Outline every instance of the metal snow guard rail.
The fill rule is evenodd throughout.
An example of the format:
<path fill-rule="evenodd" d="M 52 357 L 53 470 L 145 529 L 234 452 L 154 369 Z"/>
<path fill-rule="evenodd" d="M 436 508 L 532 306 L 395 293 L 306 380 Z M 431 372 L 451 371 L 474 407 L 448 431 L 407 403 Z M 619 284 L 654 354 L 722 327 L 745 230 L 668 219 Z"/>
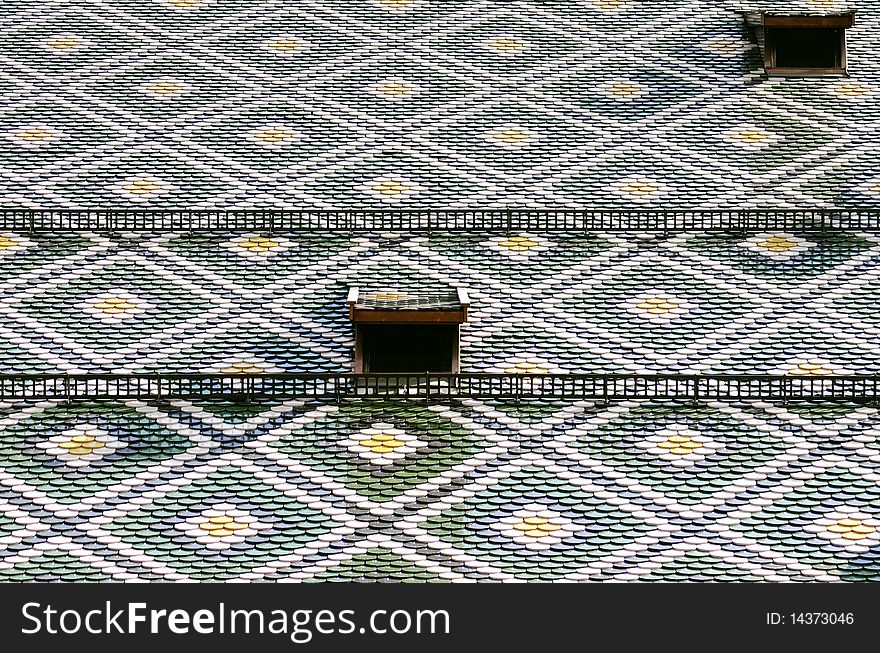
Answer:
<path fill-rule="evenodd" d="M 808 400 L 862 402 L 880 400 L 880 375 L 807 377 L 768 375 L 702 375 L 550 374 L 542 375 L 473 373 L 467 374 L 112 374 L 54 375 L 50 374 L 0 375 L 0 400 L 212 398 L 218 399 L 285 398 L 321 399 L 380 398 L 402 398 L 561 399 L 582 399 L 606 401 L 642 399 L 708 400 L 756 400 L 779 401 Z"/>
<path fill-rule="evenodd" d="M 472 231 L 590 231 L 613 232 L 637 231 L 652 232 L 687 231 L 766 231 L 787 230 L 806 231 L 847 230 L 880 231 L 880 209 L 773 209 L 715 211 L 671 208 L 658 210 L 568 209 L 536 210 L 400 210 L 390 209 L 342 211 L 322 210 L 33 210 L 0 208 L 0 229 L 11 231 L 48 232 L 81 231 L 183 231 L 190 232 L 235 231 L 425 231 L 465 232 Z"/>

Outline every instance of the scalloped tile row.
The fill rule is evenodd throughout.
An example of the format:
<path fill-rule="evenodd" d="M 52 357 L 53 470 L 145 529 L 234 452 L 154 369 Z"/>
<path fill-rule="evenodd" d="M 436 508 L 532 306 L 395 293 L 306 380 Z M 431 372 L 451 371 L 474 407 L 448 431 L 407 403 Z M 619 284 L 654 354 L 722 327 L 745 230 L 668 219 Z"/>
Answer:
<path fill-rule="evenodd" d="M 777 406 L 766 404 L 628 402 L 599 406 L 590 403 L 530 402 L 514 405 L 469 401 L 442 403 L 358 401 L 340 403 L 302 402 L 235 404 L 220 402 L 21 403 L 0 405 L 0 581 L 404 581 L 408 582 L 589 581 L 880 581 L 880 416 L 876 408 L 839 405 Z"/>
<path fill-rule="evenodd" d="M 301 0 L 292 4 L 251 0 L 15 0 L 7 3 L 0 24 L 0 104 L 0 205 L 33 208 L 160 208 L 577 207 L 677 207 L 729 209 L 739 207 L 880 207 L 880 44 L 880 0 L 860 0 L 857 25 L 848 30 L 848 78 L 766 79 L 757 42 L 745 23 L 740 10 L 837 11 L 846 5 L 837 1 L 550 0 L 509 2 L 489 0 Z"/>
<path fill-rule="evenodd" d="M 144 372 L 153 371 L 235 373 L 280 372 L 343 372 L 351 370 L 353 341 L 345 297 L 350 286 L 382 289 L 390 302 L 417 291 L 445 292 L 459 286 L 467 289 L 473 304 L 462 331 L 462 370 L 469 371 L 540 373 L 619 372 L 764 373 L 806 375 L 880 372 L 880 267 L 880 239 L 871 234 L 690 234 L 670 236 L 565 233 L 367 234 L 218 233 L 214 234 L 33 235 L 0 233 L 0 372 Z"/>

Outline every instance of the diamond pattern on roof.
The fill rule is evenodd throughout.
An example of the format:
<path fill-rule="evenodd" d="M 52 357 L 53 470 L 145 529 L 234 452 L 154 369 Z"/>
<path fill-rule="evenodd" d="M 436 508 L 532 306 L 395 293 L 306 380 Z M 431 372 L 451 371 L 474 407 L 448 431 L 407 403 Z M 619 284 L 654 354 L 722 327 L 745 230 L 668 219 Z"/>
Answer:
<path fill-rule="evenodd" d="M 361 302 L 393 310 L 415 306 L 459 306 L 454 288 L 466 288 L 471 302 L 468 322 L 462 326 L 461 366 L 464 372 L 641 372 L 794 373 L 804 364 L 840 373 L 874 373 L 880 369 L 880 334 L 875 316 L 877 238 L 868 234 L 689 234 L 681 235 L 477 232 L 469 234 L 337 234 L 255 233 L 104 235 L 5 234 L 0 241 L 0 296 L 2 369 L 9 372 L 347 372 L 352 368 L 353 339 L 346 300 L 350 286 L 360 287 Z"/>
<path fill-rule="evenodd" d="M 439 404 L 414 399 L 406 401 L 287 402 L 240 405 L 224 402 L 33 402 L 2 406 L 0 445 L 4 449 L 0 498 L 0 578 L 6 580 L 123 581 L 486 581 L 875 581 L 880 579 L 877 410 L 871 406 L 808 404 L 625 402 L 606 404 L 534 401 L 516 406 L 472 400 Z"/>
<path fill-rule="evenodd" d="M 28 1 L 11 6 L 0 41 L 0 52 L 13 64 L 0 86 L 8 107 L 0 113 L 0 169 L 9 169 L 0 193 L 1 205 L 35 208 L 147 207 L 152 208 L 362 208 L 395 206 L 417 208 L 513 208 L 641 205 L 710 208 L 878 206 L 880 196 L 869 189 L 877 148 L 878 49 L 876 0 L 861 1 L 856 25 L 848 31 L 849 79 L 765 79 L 756 42 L 740 11 L 775 8 L 772 2 L 754 6 L 736 2 L 526 1 L 513 4 L 470 0 L 421 0 L 409 3 L 347 0 L 279 6 L 256 2 L 113 0 L 105 7 L 44 2 L 37 17 Z M 837 3 L 778 3 L 784 10 L 826 13 L 843 10 Z"/>
<path fill-rule="evenodd" d="M 843 11 L 837 0 L 761 3 L 601 0 L 500 3 L 477 0 L 332 0 L 274 5 L 255 1 L 109 0 L 102 5 L 23 2 L 10 4 L 0 29 L 0 54 L 8 63 L 0 82 L 0 206 L 26 208 L 634 208 L 880 207 L 878 2 L 865 0 L 848 38 L 848 79 L 768 79 L 741 10 Z M 234 404 L 226 401 L 25 402 L 0 404 L 0 579 L 18 581 L 880 581 L 877 408 L 815 404 L 624 402 L 435 402 L 413 400 Z M 352 366 L 352 335 L 344 298 L 352 285 L 377 293 L 376 307 L 399 306 L 423 289 L 466 288 L 473 303 L 462 333 L 461 370 L 524 374 L 599 372 L 768 373 L 803 376 L 880 372 L 880 334 L 876 314 L 878 238 L 868 234 L 599 234 L 565 233 L 302 234 L 246 232 L 208 234 L 0 234 L 0 373 L 83 372 L 347 372 Z"/>

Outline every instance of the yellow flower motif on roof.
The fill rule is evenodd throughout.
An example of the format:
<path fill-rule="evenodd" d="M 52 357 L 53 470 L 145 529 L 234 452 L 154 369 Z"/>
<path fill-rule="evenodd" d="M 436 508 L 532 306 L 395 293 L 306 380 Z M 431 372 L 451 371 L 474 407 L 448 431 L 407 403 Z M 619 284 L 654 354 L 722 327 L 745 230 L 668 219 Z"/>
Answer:
<path fill-rule="evenodd" d="M 232 504 L 215 504 L 210 508 L 190 517 L 174 526 L 176 530 L 181 531 L 187 536 L 194 539 L 209 549 L 222 550 L 236 543 L 243 542 L 248 537 L 268 528 L 246 510 L 243 510 Z"/>
<path fill-rule="evenodd" d="M 675 316 L 680 316 L 686 313 L 690 304 L 684 299 L 675 296 L 661 288 L 646 288 L 641 292 L 622 301 L 620 307 L 642 318 L 663 323 Z"/>
<path fill-rule="evenodd" d="M 13 255 L 14 253 L 28 248 L 33 245 L 32 241 L 26 237 L 11 233 L 0 233 L 0 257 Z"/>
<path fill-rule="evenodd" d="M 497 237 L 481 243 L 515 260 L 525 261 L 529 258 L 541 255 L 541 253 L 548 251 L 554 244 L 554 243 L 544 238 L 527 233 L 521 233 L 502 237 Z"/>
<path fill-rule="evenodd" d="M 424 442 L 389 423 L 376 423 L 347 438 L 339 441 L 339 445 L 345 447 L 353 453 L 373 464 L 380 465 L 390 465 L 404 458 L 418 449 L 428 445 Z"/>
<path fill-rule="evenodd" d="M 520 51 L 525 47 L 525 43 L 520 39 L 509 37 L 500 37 L 491 39 L 487 43 L 488 47 L 505 54 L 512 54 Z"/>
<path fill-rule="evenodd" d="M 255 236 L 241 242 L 237 245 L 253 253 L 263 253 L 268 252 L 279 246 L 278 242 L 270 238 L 266 237 Z"/>
<path fill-rule="evenodd" d="M 601 84 L 593 90 L 617 101 L 631 101 L 647 93 L 649 89 L 645 86 L 633 80 L 626 78 L 619 78 L 615 79 L 611 79 Z"/>
<path fill-rule="evenodd" d="M 267 48 L 280 54 L 290 54 L 300 50 L 304 47 L 304 43 L 299 39 L 292 37 L 283 37 L 277 37 L 266 42 L 265 45 Z"/>
<path fill-rule="evenodd" d="M 151 308 L 151 304 L 136 297 L 130 291 L 120 288 L 109 290 L 81 303 L 79 307 L 87 313 L 107 323 L 116 323 L 142 313 Z"/>
<path fill-rule="evenodd" d="M 221 246 L 233 253 L 247 258 L 255 262 L 267 260 L 291 248 L 294 244 L 289 240 L 276 235 L 254 234 L 243 234 L 225 242 Z"/>
<path fill-rule="evenodd" d="M 58 140 L 62 134 L 55 128 L 44 124 L 32 124 L 28 125 L 22 125 L 10 131 L 5 135 L 17 145 L 30 149 L 42 147 Z"/>
<path fill-rule="evenodd" d="M 162 98 L 168 98 L 182 93 L 188 87 L 184 83 L 172 80 L 159 80 L 148 84 L 143 87 L 144 92 L 151 95 Z"/>
<path fill-rule="evenodd" d="M 643 88 L 637 84 L 630 82 L 620 81 L 622 82 L 614 82 L 606 87 L 606 92 L 614 96 L 621 98 L 629 98 L 644 92 Z"/>
<path fill-rule="evenodd" d="M 235 534 L 235 532 L 248 528 L 247 524 L 236 521 L 234 517 L 226 514 L 209 517 L 206 520 L 199 524 L 199 528 L 207 533 L 210 537 L 224 537 Z"/>
<path fill-rule="evenodd" d="M 686 468 L 694 465 L 716 451 L 724 447 L 723 443 L 717 442 L 707 435 L 699 431 L 690 428 L 684 424 L 673 423 L 642 440 L 636 442 L 637 446 L 677 467 Z"/>
<path fill-rule="evenodd" d="M 122 314 L 131 309 L 137 308 L 137 304 L 130 301 L 126 298 L 116 297 L 112 297 L 103 299 L 93 304 L 94 308 L 111 315 Z"/>
<path fill-rule="evenodd" d="M 558 512 L 542 504 L 536 503 L 523 506 L 507 516 L 501 518 L 492 525 L 493 529 L 510 538 L 522 546 L 535 550 L 544 550 L 554 545 L 576 533 L 583 530 L 583 528 Z"/>
<path fill-rule="evenodd" d="M 74 51 L 81 48 L 85 45 L 85 39 L 76 35 L 58 35 L 47 38 L 45 45 L 53 51 L 62 53 Z"/>
<path fill-rule="evenodd" d="M 78 456 L 93 453 L 96 449 L 100 449 L 106 446 L 103 442 L 99 441 L 95 436 L 89 435 L 77 435 L 70 438 L 70 440 L 64 441 L 58 444 L 58 448 L 65 449 L 67 453 Z"/>
<path fill-rule="evenodd" d="M 621 186 L 621 190 L 627 193 L 639 195 L 650 195 L 655 193 L 659 190 L 658 186 L 650 182 L 638 181 L 636 182 L 629 182 Z"/>
<path fill-rule="evenodd" d="M 665 315 L 678 308 L 679 304 L 671 299 L 663 297 L 650 297 L 638 303 L 637 308 L 641 309 L 652 315 Z"/>
<path fill-rule="evenodd" d="M 864 183 L 859 186 L 858 189 L 860 191 L 870 195 L 876 195 L 880 196 L 880 177 L 875 177 L 868 180 Z"/>
<path fill-rule="evenodd" d="M 38 446 L 67 465 L 73 467 L 85 466 L 97 461 L 116 450 L 126 445 L 93 424 L 80 424 L 37 444 Z"/>
<path fill-rule="evenodd" d="M 801 237 L 785 233 L 765 233 L 756 235 L 739 243 L 739 246 L 750 249 L 754 252 L 769 258 L 786 260 L 796 256 L 817 245 Z"/>
<path fill-rule="evenodd" d="M 252 361 L 240 361 L 235 361 L 220 370 L 223 374 L 260 374 L 266 371 L 262 366 Z"/>
<path fill-rule="evenodd" d="M 530 134 L 523 129 L 510 127 L 490 133 L 490 138 L 506 145 L 518 145 L 530 139 Z"/>
<path fill-rule="evenodd" d="M 568 370 L 558 366 L 546 359 L 529 352 L 522 351 L 499 362 L 486 371 L 490 372 L 529 376 L 533 376 L 549 374 L 567 374 Z"/>
<path fill-rule="evenodd" d="M 168 181 L 160 179 L 146 172 L 139 174 L 134 174 L 130 177 L 121 180 L 114 184 L 112 188 L 118 193 L 130 200 L 141 202 L 147 202 L 157 196 L 166 194 L 174 189 L 174 185 Z"/>
<path fill-rule="evenodd" d="M 546 374 L 549 372 L 549 368 L 542 363 L 534 360 L 525 360 L 514 363 L 503 371 L 508 374 L 531 374 L 535 375 L 540 374 Z"/>
<path fill-rule="evenodd" d="M 380 454 L 389 453 L 393 452 L 397 448 L 405 446 L 405 441 L 397 439 L 396 435 L 385 433 L 371 435 L 368 439 L 359 440 L 359 445 L 368 449 L 373 453 Z"/>
<path fill-rule="evenodd" d="M 416 89 L 411 85 L 404 82 L 396 81 L 387 81 L 376 85 L 375 89 L 380 93 L 390 96 L 402 96 L 413 92 Z"/>
<path fill-rule="evenodd" d="M 184 9 L 189 9 L 196 8 L 203 4 L 204 0 L 164 0 L 165 3 L 174 7 Z"/>
<path fill-rule="evenodd" d="M 513 525 L 514 529 L 520 531 L 523 535 L 533 538 L 546 538 L 562 528 L 559 524 L 551 522 L 547 517 L 540 516 L 524 517 L 521 522 Z"/>
<path fill-rule="evenodd" d="M 660 448 L 668 450 L 671 453 L 677 455 L 687 455 L 703 447 L 701 443 L 694 440 L 688 435 L 671 435 L 665 440 L 657 445 Z"/>
<path fill-rule="evenodd" d="M 123 183 L 122 187 L 125 191 L 132 194 L 141 196 L 154 194 L 162 190 L 162 186 L 158 182 L 147 180 L 134 180 Z"/>
<path fill-rule="evenodd" d="M 747 126 L 737 128 L 726 133 L 725 136 L 731 142 L 748 147 L 759 148 L 764 147 L 776 140 L 770 132 L 760 128 Z"/>
<path fill-rule="evenodd" d="M 388 10 L 397 11 L 402 11 L 410 9 L 416 4 L 416 0 L 378 0 L 379 4 Z"/>
<path fill-rule="evenodd" d="M 51 137 L 53 132 L 42 128 L 32 127 L 23 129 L 15 133 L 15 136 L 20 139 L 28 141 L 39 142 Z"/>
<path fill-rule="evenodd" d="M 383 179 L 372 184 L 372 190 L 386 197 L 397 197 L 413 190 L 413 186 L 407 182 L 397 179 Z"/>
<path fill-rule="evenodd" d="M 294 137 L 294 133 L 290 130 L 282 127 L 266 127 L 252 133 L 253 138 L 265 145 L 272 146 L 279 146 L 284 145 L 292 141 Z"/>
<path fill-rule="evenodd" d="M 383 194 L 394 195 L 407 192 L 413 188 L 409 185 L 399 180 L 385 180 L 374 185 L 373 189 Z"/>
<path fill-rule="evenodd" d="M 770 251 L 775 252 L 788 252 L 789 250 L 798 246 L 797 242 L 792 241 L 785 237 L 778 237 L 774 236 L 762 241 L 758 242 L 757 246 L 765 248 Z"/>
<path fill-rule="evenodd" d="M 520 252 L 527 251 L 540 244 L 536 241 L 524 236 L 511 236 L 497 243 L 502 247 L 504 247 L 511 251 Z"/>
<path fill-rule="evenodd" d="M 284 370 L 271 364 L 249 352 L 235 352 L 228 355 L 204 369 L 200 370 L 206 373 L 218 374 L 237 375 L 259 374 L 283 372 Z"/>
<path fill-rule="evenodd" d="M 522 130 L 516 129 L 506 129 L 494 134 L 496 139 L 508 144 L 517 144 L 528 139 L 529 135 Z"/>
<path fill-rule="evenodd" d="M 130 200 L 141 202 L 147 202 L 157 196 L 168 193 L 171 189 L 171 184 L 154 177 L 147 175 L 135 176 L 122 180 L 115 185 L 114 190 Z"/>
<path fill-rule="evenodd" d="M 626 5 L 628 0 L 592 0 L 592 4 L 596 7 L 603 10 L 611 10 L 615 11 L 624 8 Z"/>
<path fill-rule="evenodd" d="M 848 98 L 861 98 L 871 93 L 868 86 L 857 82 L 845 82 L 834 87 L 834 92 Z"/>
<path fill-rule="evenodd" d="M 827 513 L 806 527 L 806 530 L 830 541 L 835 545 L 853 552 L 865 551 L 876 546 L 880 540 L 880 523 L 874 515 L 862 511 L 858 506 L 839 506 Z"/>
<path fill-rule="evenodd" d="M 834 373 L 833 370 L 819 362 L 809 362 L 805 363 L 801 363 L 792 368 L 788 372 L 789 375 L 810 377 L 830 375 Z"/>
<path fill-rule="evenodd" d="M 635 199 L 649 199 L 653 196 L 657 195 L 660 191 L 660 186 L 655 182 L 648 180 L 640 179 L 638 180 L 632 180 L 621 183 L 618 188 L 620 192 Z"/>
<path fill-rule="evenodd" d="M 758 143 L 767 139 L 769 135 L 765 132 L 752 129 L 745 129 L 736 132 L 731 135 L 731 138 L 746 143 Z"/>
<path fill-rule="evenodd" d="M 863 540 L 877 532 L 877 528 L 871 525 L 867 524 L 861 519 L 843 518 L 837 520 L 832 524 L 827 527 L 828 531 L 849 540 Z"/>

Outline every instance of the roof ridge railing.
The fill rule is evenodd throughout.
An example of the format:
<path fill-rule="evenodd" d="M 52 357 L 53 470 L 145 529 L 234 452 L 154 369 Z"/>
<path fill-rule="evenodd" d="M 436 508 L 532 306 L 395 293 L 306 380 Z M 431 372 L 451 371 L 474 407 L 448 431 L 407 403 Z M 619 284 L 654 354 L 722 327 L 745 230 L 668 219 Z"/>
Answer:
<path fill-rule="evenodd" d="M 298 374 L 294 373 L 244 374 L 131 373 L 125 374 L 0 374 L 0 401 L 63 399 L 68 400 L 178 399 L 204 398 L 245 400 L 260 399 L 331 399 L 376 398 L 539 399 L 614 401 L 652 399 L 672 400 L 775 401 L 840 401 L 860 403 L 880 401 L 880 375 L 789 376 L 765 374 L 742 375 L 642 374 L 494 374 L 490 373 L 434 374 Z"/>
<path fill-rule="evenodd" d="M 229 231 L 292 232 L 424 231 L 457 232 L 480 231 L 598 231 L 602 232 L 763 231 L 791 230 L 806 232 L 837 230 L 880 231 L 880 207 L 837 209 L 810 208 L 804 209 L 738 209 L 734 210 L 662 209 L 434 209 L 317 210 L 204 210 L 93 209 L 89 210 L 0 208 L 0 229 L 7 231 L 48 232 L 178 231 L 191 232 Z"/>

